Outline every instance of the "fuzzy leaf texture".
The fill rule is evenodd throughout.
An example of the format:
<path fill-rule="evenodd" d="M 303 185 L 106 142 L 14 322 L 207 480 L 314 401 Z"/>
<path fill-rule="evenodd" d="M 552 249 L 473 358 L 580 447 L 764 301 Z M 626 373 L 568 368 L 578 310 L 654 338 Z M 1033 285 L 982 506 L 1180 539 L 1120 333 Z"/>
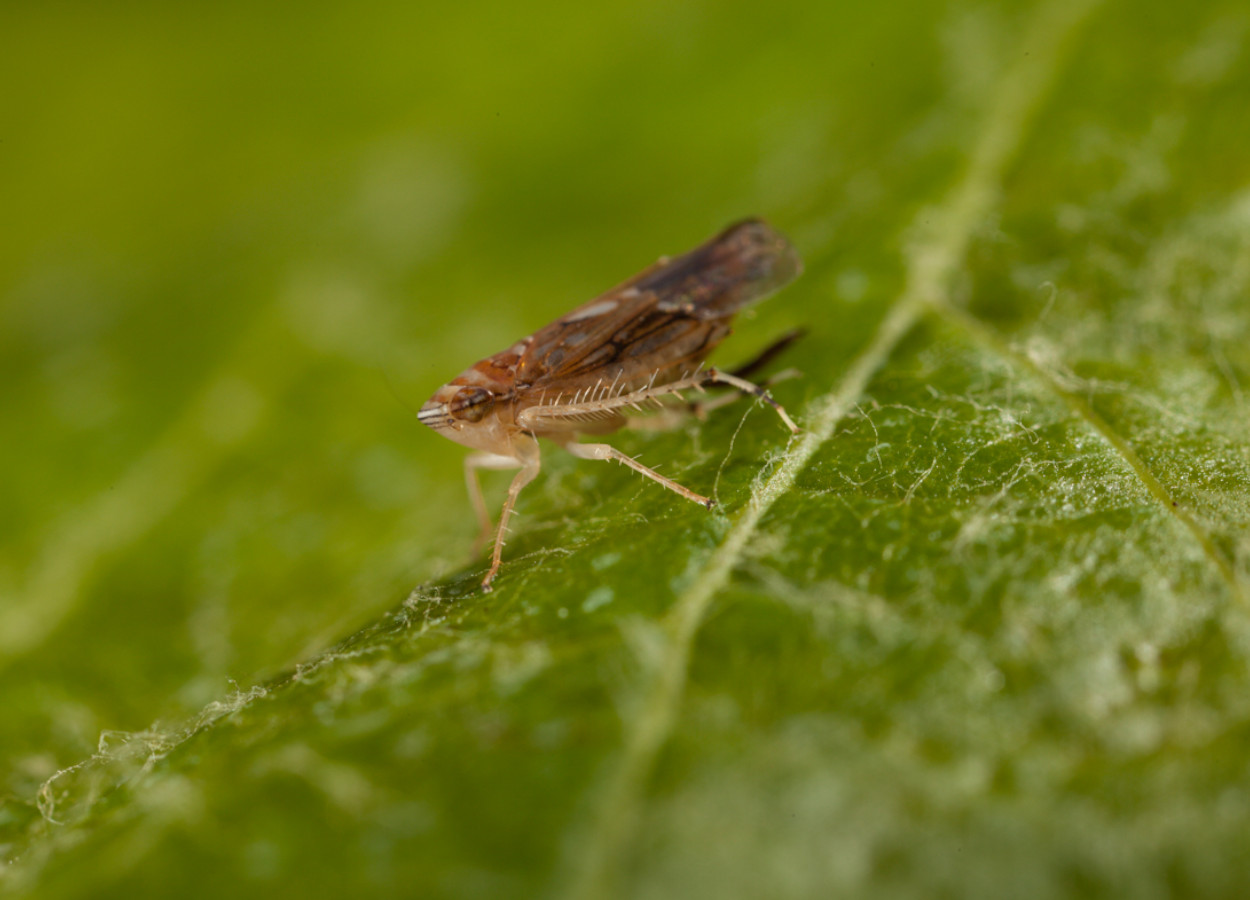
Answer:
<path fill-rule="evenodd" d="M 1241 2 L 783 3 L 710 3 L 166 7 L 7 6 L 0 14 L 5 240 L 0 243 L 0 679 L 0 892 L 20 897 L 180 896 L 649 897 L 1226 897 L 1249 890 L 1250 579 L 1250 16 Z M 809 332 L 778 364 L 802 372 L 774 390 L 804 430 L 792 438 L 769 410 L 744 400 L 667 433 L 619 433 L 613 443 L 720 504 L 711 513 L 620 467 L 545 451 L 543 475 L 523 493 L 495 592 L 483 596 L 459 448 L 416 423 L 411 411 L 453 375 L 643 268 L 753 214 L 790 235 L 807 264 L 802 279 L 743 316 L 713 361 L 732 367 L 793 326 Z M 487 473 L 487 502 L 497 511 L 509 475 Z"/>

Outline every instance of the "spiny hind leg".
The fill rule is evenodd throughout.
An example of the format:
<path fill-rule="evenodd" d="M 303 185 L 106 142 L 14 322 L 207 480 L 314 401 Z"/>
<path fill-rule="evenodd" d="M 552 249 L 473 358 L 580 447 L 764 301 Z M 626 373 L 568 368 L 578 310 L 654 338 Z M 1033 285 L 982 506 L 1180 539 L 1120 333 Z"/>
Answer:
<path fill-rule="evenodd" d="M 783 408 L 764 388 L 751 382 L 731 374 L 722 372 L 711 367 L 701 373 L 704 377 L 704 383 L 709 384 L 717 383 L 727 385 L 754 396 L 768 404 L 775 410 L 785 424 L 793 434 L 798 434 L 800 430 Z"/>
<path fill-rule="evenodd" d="M 793 344 L 806 335 L 806 330 L 799 328 L 785 333 L 751 359 L 734 368 L 729 374 L 739 379 L 749 380 L 753 374 L 766 366 L 783 353 Z M 694 401 L 688 404 L 689 411 L 702 420 L 709 412 L 734 403 L 740 394 L 730 393 L 713 399 Z M 762 381 L 760 387 L 767 389 L 780 382 L 801 376 L 801 372 L 794 368 L 788 368 L 775 373 Z M 724 388 L 733 386 L 723 383 Z"/>
<path fill-rule="evenodd" d="M 547 435 L 554 431 L 569 429 L 571 423 L 584 423 L 619 415 L 628 408 L 640 411 L 649 406 L 662 406 L 664 398 L 691 389 L 701 390 L 707 385 L 722 384 L 757 397 L 772 406 L 793 434 L 800 431 L 781 405 L 777 403 L 765 389 L 738 376 L 711 368 L 693 373 L 660 385 L 652 385 L 619 394 L 610 394 L 611 387 L 605 388 L 606 396 L 596 388 L 575 396 L 568 402 L 541 403 L 522 410 L 517 416 L 517 424 L 526 431 Z"/>
<path fill-rule="evenodd" d="M 717 396 L 688 401 L 679 406 L 666 405 L 656 413 L 642 417 L 630 417 L 626 419 L 624 427 L 636 431 L 667 431 L 679 426 L 685 422 L 692 416 L 701 421 L 705 421 L 710 413 L 735 403 L 742 397 L 742 391 L 735 386 L 721 383 L 719 386 L 732 389 Z M 783 370 L 771 376 L 762 383 L 761 387 L 765 389 L 777 383 L 801 376 L 797 369 L 792 368 Z"/>

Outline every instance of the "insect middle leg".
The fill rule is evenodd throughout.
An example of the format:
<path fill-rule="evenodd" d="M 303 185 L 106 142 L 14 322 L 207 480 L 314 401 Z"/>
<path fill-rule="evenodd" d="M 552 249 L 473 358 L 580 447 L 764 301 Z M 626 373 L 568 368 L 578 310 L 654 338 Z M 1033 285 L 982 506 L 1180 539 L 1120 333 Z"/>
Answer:
<path fill-rule="evenodd" d="M 686 498 L 710 509 L 715 506 L 715 501 L 698 494 L 653 470 L 608 444 L 583 444 L 571 439 L 562 444 L 566 450 L 575 456 L 583 459 L 604 460 L 614 460 L 627 466 Z"/>

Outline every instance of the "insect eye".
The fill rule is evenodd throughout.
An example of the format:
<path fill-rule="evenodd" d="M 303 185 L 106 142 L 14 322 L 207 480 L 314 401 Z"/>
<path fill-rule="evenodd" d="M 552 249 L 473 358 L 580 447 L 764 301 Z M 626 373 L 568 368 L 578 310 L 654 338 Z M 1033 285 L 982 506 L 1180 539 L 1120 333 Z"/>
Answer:
<path fill-rule="evenodd" d="M 493 406 L 494 396 L 490 391 L 475 387 L 460 390 L 449 404 L 449 410 L 456 418 L 470 422 L 479 422 Z"/>

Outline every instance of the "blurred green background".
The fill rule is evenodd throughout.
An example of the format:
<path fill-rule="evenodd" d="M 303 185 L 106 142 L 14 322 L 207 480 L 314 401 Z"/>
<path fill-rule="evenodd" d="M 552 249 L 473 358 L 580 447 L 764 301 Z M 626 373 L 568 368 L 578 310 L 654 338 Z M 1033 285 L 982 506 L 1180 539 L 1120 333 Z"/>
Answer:
<path fill-rule="evenodd" d="M 961 896 L 1226 895 L 1246 889 L 1248 665 L 1250 278 L 1250 18 L 1241 2 L 920 3 L 6 4 L 0 8 L 0 684 L 0 889 L 44 897 L 146 892 L 418 895 L 926 895 L 935 886 Z M 663 615 L 688 598 L 752 492 L 794 450 L 775 421 L 745 404 L 672 435 L 622 435 L 617 444 L 723 503 L 716 516 L 685 508 L 627 471 L 545 454 L 543 478 L 527 492 L 496 594 L 482 597 L 459 447 L 418 426 L 412 411 L 452 375 L 651 263 L 746 215 L 763 215 L 792 237 L 808 264 L 803 279 L 744 318 L 719 360 L 740 360 L 796 324 L 811 332 L 788 359 L 805 374 L 777 391 L 801 422 L 836 394 L 933 247 L 951 243 L 957 272 L 936 282 L 954 313 L 919 316 L 870 372 L 871 384 L 733 564 L 692 644 L 677 643 Z M 977 172 L 989 179 L 970 219 L 951 212 Z M 675 707 L 662 673 L 679 658 L 684 680 Z M 656 721 L 662 740 L 651 757 L 631 750 Z M 1007 141 L 1000 172 L 977 154 Z M 492 508 L 507 476 L 487 476 Z"/>

